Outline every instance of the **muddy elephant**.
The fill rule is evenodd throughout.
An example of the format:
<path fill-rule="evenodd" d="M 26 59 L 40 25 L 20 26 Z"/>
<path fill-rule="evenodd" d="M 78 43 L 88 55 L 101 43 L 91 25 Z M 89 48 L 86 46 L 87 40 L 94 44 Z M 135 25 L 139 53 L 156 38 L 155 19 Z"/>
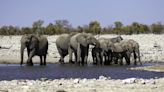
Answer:
<path fill-rule="evenodd" d="M 68 56 L 68 51 L 70 40 L 71 37 L 77 33 L 71 33 L 69 34 L 63 34 L 59 36 L 56 40 L 56 45 L 58 52 L 60 56 L 59 62 L 62 63 L 64 63 L 64 58 L 67 54 Z M 71 61 L 70 63 L 72 63 Z"/>
<path fill-rule="evenodd" d="M 38 55 L 40 58 L 40 65 L 46 65 L 46 59 L 48 48 L 48 41 L 46 37 L 45 36 L 30 34 L 28 35 L 23 35 L 21 39 L 21 47 L 20 52 L 21 56 L 21 60 L 20 64 L 22 65 L 23 64 L 24 50 L 26 47 L 27 49 L 27 53 L 28 57 L 27 61 L 27 65 L 31 65 L 29 66 L 33 65 L 33 64 L 32 60 L 33 56 Z M 42 60 L 44 56 L 44 62 L 43 64 Z"/>
<path fill-rule="evenodd" d="M 93 45 L 99 47 L 100 45 L 99 41 L 91 34 L 87 33 L 79 33 L 71 37 L 70 41 L 69 52 L 69 61 L 72 61 L 72 53 L 76 54 L 75 55 L 75 59 L 76 63 L 84 65 L 84 63 L 87 63 L 88 54 L 89 50 L 89 45 Z"/>

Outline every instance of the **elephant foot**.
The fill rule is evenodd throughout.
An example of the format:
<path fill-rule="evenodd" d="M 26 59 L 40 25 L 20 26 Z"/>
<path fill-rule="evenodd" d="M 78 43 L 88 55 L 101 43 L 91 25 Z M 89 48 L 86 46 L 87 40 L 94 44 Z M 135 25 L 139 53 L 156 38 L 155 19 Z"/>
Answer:
<path fill-rule="evenodd" d="M 25 65 L 29 66 L 33 66 L 33 63 L 28 63 Z"/>
<path fill-rule="evenodd" d="M 63 64 L 64 62 L 64 60 L 60 60 L 62 59 L 59 60 L 60 64 Z"/>
<path fill-rule="evenodd" d="M 120 63 L 121 67 L 123 64 L 121 61 Z"/>
<path fill-rule="evenodd" d="M 105 65 L 110 65 L 110 62 L 105 61 L 104 64 Z"/>
<path fill-rule="evenodd" d="M 71 60 L 69 60 L 70 65 L 71 64 L 74 64 L 75 62 Z"/>
<path fill-rule="evenodd" d="M 97 63 L 95 62 L 93 62 L 93 65 L 97 65 Z"/>

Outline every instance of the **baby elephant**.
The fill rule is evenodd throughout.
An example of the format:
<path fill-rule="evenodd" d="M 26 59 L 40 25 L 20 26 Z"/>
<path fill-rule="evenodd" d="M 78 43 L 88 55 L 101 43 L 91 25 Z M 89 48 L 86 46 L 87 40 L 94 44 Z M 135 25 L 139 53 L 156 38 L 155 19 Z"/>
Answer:
<path fill-rule="evenodd" d="M 93 64 L 96 65 L 100 65 L 101 64 L 102 65 L 103 64 L 101 55 L 102 49 L 95 46 L 96 47 L 92 48 L 92 52 L 91 50 L 93 60 Z"/>

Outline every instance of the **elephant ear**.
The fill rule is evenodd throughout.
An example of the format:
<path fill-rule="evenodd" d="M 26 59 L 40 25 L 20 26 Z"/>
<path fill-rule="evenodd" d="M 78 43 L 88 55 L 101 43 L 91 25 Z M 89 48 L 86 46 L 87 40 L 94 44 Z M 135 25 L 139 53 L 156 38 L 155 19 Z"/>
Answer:
<path fill-rule="evenodd" d="M 81 44 L 82 46 L 87 47 L 88 44 L 87 43 L 86 37 L 80 34 L 80 35 L 76 37 L 77 42 Z"/>

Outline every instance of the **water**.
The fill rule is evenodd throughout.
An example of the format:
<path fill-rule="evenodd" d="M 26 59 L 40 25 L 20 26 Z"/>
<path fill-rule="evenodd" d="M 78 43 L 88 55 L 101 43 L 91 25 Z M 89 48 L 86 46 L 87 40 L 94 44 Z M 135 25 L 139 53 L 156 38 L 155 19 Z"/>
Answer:
<path fill-rule="evenodd" d="M 158 72 L 142 71 L 130 70 L 127 68 L 133 67 L 135 66 L 118 66 L 114 65 L 110 66 L 96 66 L 89 64 L 91 65 L 84 66 L 80 66 L 68 64 L 61 65 L 59 64 L 49 64 L 46 66 L 41 66 L 36 64 L 33 66 L 21 66 L 18 64 L 0 64 L 0 80 L 4 80 L 23 79 L 35 79 L 46 78 L 51 79 L 70 78 L 99 78 L 99 76 L 104 75 L 102 76 L 110 77 L 113 79 L 123 79 L 135 77 L 136 78 L 143 78 L 145 79 L 156 78 L 164 77 L 164 72 Z M 155 64 L 145 64 L 142 66 L 148 66 L 153 65 Z"/>

